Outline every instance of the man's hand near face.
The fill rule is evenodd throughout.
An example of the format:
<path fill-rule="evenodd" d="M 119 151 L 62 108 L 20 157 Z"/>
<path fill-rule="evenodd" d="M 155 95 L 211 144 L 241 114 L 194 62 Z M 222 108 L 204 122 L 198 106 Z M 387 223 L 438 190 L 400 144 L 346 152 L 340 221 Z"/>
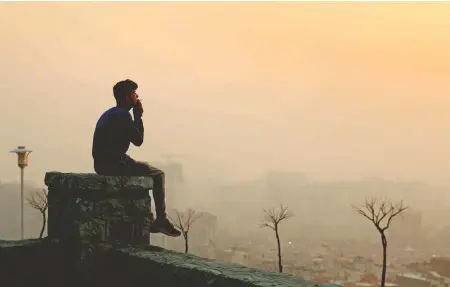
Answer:
<path fill-rule="evenodd" d="M 143 109 L 142 102 L 139 100 L 137 100 L 135 106 L 133 107 L 133 111 L 134 117 L 141 118 L 143 114 Z"/>

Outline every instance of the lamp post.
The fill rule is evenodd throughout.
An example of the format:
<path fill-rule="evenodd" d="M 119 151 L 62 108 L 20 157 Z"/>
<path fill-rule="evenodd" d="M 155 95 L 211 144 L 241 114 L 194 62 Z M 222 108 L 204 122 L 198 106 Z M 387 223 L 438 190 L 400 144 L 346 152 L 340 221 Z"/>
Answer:
<path fill-rule="evenodd" d="M 28 156 L 32 151 L 30 150 L 25 148 L 25 146 L 18 146 L 18 148 L 11 151 L 9 152 L 13 153 L 16 153 L 18 156 L 18 165 L 21 170 L 21 238 L 23 241 L 24 237 L 24 169 L 28 164 Z"/>

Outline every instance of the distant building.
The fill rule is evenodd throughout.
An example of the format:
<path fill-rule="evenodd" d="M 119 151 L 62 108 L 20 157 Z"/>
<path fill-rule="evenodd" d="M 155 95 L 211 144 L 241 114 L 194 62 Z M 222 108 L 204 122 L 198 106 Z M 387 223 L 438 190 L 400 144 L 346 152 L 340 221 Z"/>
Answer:
<path fill-rule="evenodd" d="M 228 226 L 228 231 L 240 233 L 241 235 L 243 226 L 255 226 L 255 222 L 260 222 L 262 209 L 270 203 L 264 195 L 266 185 L 261 181 L 248 181 L 246 182 L 241 182 L 219 186 L 216 191 L 216 195 L 219 200 L 213 202 L 209 202 L 209 209 L 214 210 L 219 214 L 221 214 L 220 220 L 222 226 Z M 232 208 L 233 212 L 229 212 Z"/>
<path fill-rule="evenodd" d="M 433 270 L 437 272 L 439 275 L 447 277 L 450 277 L 450 258 L 446 257 L 435 257 L 430 259 L 430 264 Z"/>
<path fill-rule="evenodd" d="M 403 246 L 410 245 L 414 246 L 414 243 L 418 243 L 416 241 L 421 238 L 422 234 L 422 213 L 420 212 L 406 210 L 396 218 L 392 222 L 390 227 L 388 231 L 389 235 L 389 240 L 393 243 L 399 244 Z"/>
<path fill-rule="evenodd" d="M 166 176 L 166 184 L 169 186 L 174 186 L 176 185 L 184 182 L 183 167 L 181 163 L 173 161 L 169 161 L 171 162 L 161 163 L 155 163 L 154 165 L 164 171 L 164 172 Z"/>
<path fill-rule="evenodd" d="M 365 283 L 379 285 L 379 281 L 378 277 L 373 274 L 367 273 L 363 275 L 360 280 L 360 283 Z"/>
<path fill-rule="evenodd" d="M 299 194 L 304 188 L 308 183 L 308 179 L 303 173 L 297 172 L 271 171 L 266 173 L 265 177 L 266 189 L 267 196 L 272 200 L 275 200 L 275 202 L 289 202 L 292 200 L 297 200 Z"/>
<path fill-rule="evenodd" d="M 300 188 L 306 185 L 309 181 L 306 175 L 302 173 L 298 172 L 291 172 L 275 171 L 271 171 L 266 173 L 266 180 L 268 188 L 286 188 L 293 189 Z"/>
<path fill-rule="evenodd" d="M 380 285 L 380 283 L 379 282 L 375 283 L 360 282 L 356 282 L 355 285 L 357 287 L 379 287 Z M 396 287 L 399 286 L 395 283 L 393 283 L 385 282 L 385 287 Z M 344 287 L 350 285 L 345 285 L 344 283 Z"/>
<path fill-rule="evenodd" d="M 358 287 L 378 287 L 379 285 L 378 283 L 374 283 L 362 282 L 357 282 L 356 285 Z"/>
<path fill-rule="evenodd" d="M 332 278 L 325 276 L 320 276 L 318 277 L 317 277 L 312 280 L 314 282 L 312 283 L 319 284 L 328 284 L 332 282 L 333 281 Z"/>
<path fill-rule="evenodd" d="M 242 251 L 236 250 L 231 253 L 230 262 L 243 265 L 248 265 L 249 257 L 248 253 L 244 251 Z"/>
<path fill-rule="evenodd" d="M 407 273 L 405 274 L 397 275 L 396 280 L 398 287 L 433 287 L 433 286 L 429 280 L 418 273 Z"/>
<path fill-rule="evenodd" d="M 200 212 L 201 216 L 195 223 L 192 227 L 192 229 L 190 232 L 190 240 L 196 244 L 194 245 L 201 246 L 206 246 L 215 241 L 216 240 L 217 224 L 217 218 L 216 216 L 206 212 Z"/>

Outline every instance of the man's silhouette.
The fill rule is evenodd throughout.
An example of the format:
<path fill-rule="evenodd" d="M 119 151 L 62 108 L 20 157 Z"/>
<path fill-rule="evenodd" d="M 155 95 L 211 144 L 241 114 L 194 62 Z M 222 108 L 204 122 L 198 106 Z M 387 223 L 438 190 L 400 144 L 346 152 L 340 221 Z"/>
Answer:
<path fill-rule="evenodd" d="M 138 85 L 129 79 L 118 82 L 113 88 L 114 96 L 117 103 L 116 107 L 111 108 L 104 113 L 97 122 L 94 134 L 92 154 L 94 159 L 94 167 L 97 174 L 111 176 L 151 176 L 154 182 L 153 195 L 155 203 L 156 219 L 152 224 L 151 232 L 154 233 L 160 232 L 170 236 L 179 236 L 182 234 L 171 223 L 167 218 L 165 203 L 165 175 L 163 171 L 151 166 L 144 162 L 139 162 L 134 160 L 126 154 L 131 142 L 136 146 L 141 146 L 144 138 L 144 128 L 142 119 L 143 111 L 142 104 L 136 92 Z M 133 108 L 134 121 L 129 112 Z"/>

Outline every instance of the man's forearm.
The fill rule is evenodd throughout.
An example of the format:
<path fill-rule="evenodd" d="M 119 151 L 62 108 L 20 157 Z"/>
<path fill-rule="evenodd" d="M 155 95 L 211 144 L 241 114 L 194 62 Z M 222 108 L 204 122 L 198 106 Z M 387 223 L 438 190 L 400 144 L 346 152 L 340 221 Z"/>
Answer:
<path fill-rule="evenodd" d="M 134 119 L 134 123 L 137 129 L 141 132 L 141 133 L 143 137 L 144 132 L 144 128 L 142 118 L 140 117 L 136 117 L 135 115 Z"/>
<path fill-rule="evenodd" d="M 143 122 L 141 118 L 142 117 L 135 117 L 133 121 L 131 121 L 131 116 L 130 119 L 130 125 L 129 123 L 130 131 L 130 140 L 135 146 L 139 146 L 142 145 L 144 137 L 144 129 Z"/>

